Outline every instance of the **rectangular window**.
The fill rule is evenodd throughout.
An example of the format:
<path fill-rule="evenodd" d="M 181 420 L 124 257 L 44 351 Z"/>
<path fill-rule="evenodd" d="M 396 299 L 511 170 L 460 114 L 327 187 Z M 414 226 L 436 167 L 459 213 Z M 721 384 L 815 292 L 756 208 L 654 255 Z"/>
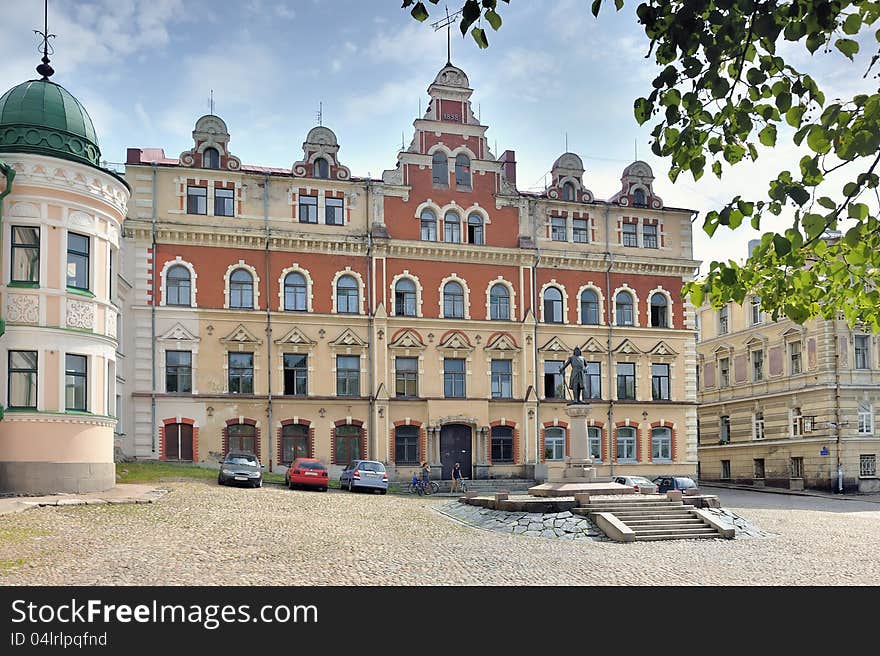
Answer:
<path fill-rule="evenodd" d="M 759 440 L 764 439 L 765 435 L 765 423 L 764 416 L 762 412 L 756 412 L 753 417 L 754 435 L 754 439 Z"/>
<path fill-rule="evenodd" d="M 207 187 L 187 186 L 187 214 L 196 214 L 207 215 Z"/>
<path fill-rule="evenodd" d="M 720 416 L 720 437 L 719 442 L 722 444 L 728 444 L 730 441 L 730 421 L 729 416 Z"/>
<path fill-rule="evenodd" d="M 307 395 L 308 368 L 307 367 L 307 355 L 303 354 L 297 354 L 285 353 L 283 356 L 284 395 L 303 396 Z"/>
<path fill-rule="evenodd" d="M 465 359 L 444 358 L 444 396 L 447 398 L 464 398 L 466 394 L 465 376 L 466 376 Z"/>
<path fill-rule="evenodd" d="M 282 427 L 281 435 L 282 451 L 282 463 L 289 464 L 298 458 L 305 458 L 309 457 L 309 444 L 310 436 L 308 427 L 300 424 L 290 424 Z"/>
<path fill-rule="evenodd" d="M 298 212 L 299 222 L 316 224 L 318 221 L 318 200 L 316 196 L 310 196 L 300 195 L 298 202 Z"/>
<path fill-rule="evenodd" d="M 493 427 L 491 435 L 491 458 L 493 463 L 511 463 L 514 461 L 513 452 L 513 430 L 508 427 Z"/>
<path fill-rule="evenodd" d="M 854 364 L 856 369 L 869 369 L 871 365 L 869 356 L 870 348 L 870 337 L 867 335 L 854 335 Z"/>
<path fill-rule="evenodd" d="M 761 479 L 765 478 L 765 462 L 763 458 L 755 458 L 754 461 L 754 479 Z"/>
<path fill-rule="evenodd" d="M 345 356 L 337 356 L 337 370 L 336 374 L 337 382 L 337 396 L 360 396 L 360 356 Z"/>
<path fill-rule="evenodd" d="M 551 240 L 556 241 L 567 241 L 567 236 L 566 217 L 551 217 Z"/>
<path fill-rule="evenodd" d="M 634 400 L 636 396 L 635 363 L 617 363 L 617 396 L 618 400 Z"/>
<path fill-rule="evenodd" d="M 545 428 L 544 451 L 545 460 L 552 461 L 559 461 L 564 459 L 565 455 L 565 433 L 564 429 L 555 427 L 551 428 Z"/>
<path fill-rule="evenodd" d="M 652 364 L 652 400 L 669 400 L 670 396 L 669 387 L 670 383 L 669 364 Z"/>
<path fill-rule="evenodd" d="M 794 408 L 790 411 L 791 422 L 791 437 L 801 437 L 805 431 L 805 419 L 801 412 L 800 407 Z"/>
<path fill-rule="evenodd" d="M 796 375 L 802 373 L 801 342 L 793 342 L 789 344 L 790 370 L 791 375 Z"/>
<path fill-rule="evenodd" d="M 548 399 L 565 399 L 565 388 L 563 382 L 564 378 L 562 373 L 560 373 L 563 361 L 544 361 L 544 397 Z"/>
<path fill-rule="evenodd" d="M 421 219 L 421 240 L 426 241 L 437 241 L 437 227 L 436 220 L 432 218 L 428 219 Z"/>
<path fill-rule="evenodd" d="M 719 335 L 727 334 L 729 331 L 729 313 L 728 306 L 724 305 L 719 311 L 718 317 L 719 321 Z"/>
<path fill-rule="evenodd" d="M 396 396 L 401 397 L 418 397 L 418 358 L 408 357 L 396 357 L 395 362 L 396 388 Z"/>
<path fill-rule="evenodd" d="M 791 478 L 803 478 L 803 457 L 790 457 Z"/>
<path fill-rule="evenodd" d="M 419 462 L 418 455 L 418 446 L 419 429 L 414 426 L 400 426 L 395 429 L 395 463 L 400 465 L 407 464 L 416 464 Z"/>
<path fill-rule="evenodd" d="M 731 476 L 730 460 L 721 460 L 721 479 L 729 479 Z"/>
<path fill-rule="evenodd" d="M 214 216 L 219 216 L 234 217 L 234 189 L 215 188 Z"/>
<path fill-rule="evenodd" d="M 491 362 L 491 392 L 492 398 L 512 398 L 512 360 L 497 360 L 493 359 Z"/>
<path fill-rule="evenodd" d="M 857 422 L 858 420 L 858 434 L 869 435 L 874 433 L 873 416 L 873 409 L 871 404 L 867 402 L 859 402 L 858 407 Z"/>
<path fill-rule="evenodd" d="M 444 241 L 451 243 L 459 243 L 461 240 L 461 223 L 456 214 L 452 216 L 447 216 L 444 222 Z"/>
<path fill-rule="evenodd" d="M 254 394 L 254 353 L 228 353 L 228 377 L 229 393 L 236 394 Z"/>
<path fill-rule="evenodd" d="M 36 351 L 8 351 L 8 408 L 28 408 L 37 409 L 38 356 Z"/>
<path fill-rule="evenodd" d="M 328 225 L 344 225 L 343 204 L 343 199 L 339 198 L 325 197 L 325 223 Z"/>
<path fill-rule="evenodd" d="M 334 461 L 337 464 L 348 464 L 361 457 L 361 427 L 353 425 L 342 425 L 335 428 Z"/>
<path fill-rule="evenodd" d="M 632 247 L 638 247 L 637 227 L 637 223 L 622 223 L 622 234 L 623 246 Z"/>
<path fill-rule="evenodd" d="M 601 399 L 601 363 L 597 362 L 587 362 L 585 371 L 586 383 L 586 387 L 585 394 L 586 398 L 597 399 Z"/>
<path fill-rule="evenodd" d="M 601 428 L 596 427 L 588 427 L 588 436 L 590 456 L 595 462 L 602 462 Z"/>
<path fill-rule="evenodd" d="M 40 229 L 36 227 L 26 227 L 12 226 L 11 258 L 12 266 L 10 278 L 11 282 L 20 282 L 39 283 L 40 253 Z"/>
<path fill-rule="evenodd" d="M 757 382 L 763 380 L 763 350 L 751 351 L 752 367 L 752 374 L 753 382 Z"/>
<path fill-rule="evenodd" d="M 757 296 L 753 296 L 750 305 L 751 313 L 750 311 L 751 319 L 751 325 L 758 325 L 763 323 L 763 313 L 761 309 L 761 299 Z"/>
<path fill-rule="evenodd" d="M 720 382 L 720 387 L 723 388 L 729 387 L 729 358 L 722 358 L 719 360 Z"/>
<path fill-rule="evenodd" d="M 876 462 L 876 454 L 860 454 L 860 477 L 877 477 Z"/>
<path fill-rule="evenodd" d="M 192 393 L 192 351 L 165 351 L 166 367 L 166 392 L 171 393 Z"/>
<path fill-rule="evenodd" d="M 643 246 L 646 248 L 651 248 L 655 249 L 659 248 L 658 239 L 658 225 L 646 224 L 643 227 Z"/>
<path fill-rule="evenodd" d="M 617 449 L 617 461 L 636 461 L 636 431 L 632 428 L 618 428 Z"/>
<path fill-rule="evenodd" d="M 588 235 L 588 219 L 573 219 L 573 243 L 588 243 L 589 240 Z"/>
<path fill-rule="evenodd" d="M 73 288 L 83 290 L 89 290 L 89 285 L 90 277 L 89 273 L 90 265 L 90 241 L 89 237 L 73 233 L 68 233 L 67 262 L 67 286 Z"/>
<path fill-rule="evenodd" d="M 87 402 L 88 376 L 88 369 L 87 356 L 81 355 L 67 354 L 65 361 L 65 410 L 88 411 Z"/>
<path fill-rule="evenodd" d="M 666 428 L 654 428 L 651 437 L 652 461 L 671 461 L 672 457 L 671 453 L 672 437 L 670 429 Z"/>

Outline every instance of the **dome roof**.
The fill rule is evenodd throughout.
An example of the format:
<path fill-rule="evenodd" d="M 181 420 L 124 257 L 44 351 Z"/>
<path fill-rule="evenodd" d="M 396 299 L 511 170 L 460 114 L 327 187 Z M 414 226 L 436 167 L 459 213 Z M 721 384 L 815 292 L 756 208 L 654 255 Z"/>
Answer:
<path fill-rule="evenodd" d="M 29 81 L 19 84 L 0 96 L 0 152 L 32 152 L 100 166 L 100 151 L 93 123 L 85 109 L 66 89 L 46 79 Z"/>

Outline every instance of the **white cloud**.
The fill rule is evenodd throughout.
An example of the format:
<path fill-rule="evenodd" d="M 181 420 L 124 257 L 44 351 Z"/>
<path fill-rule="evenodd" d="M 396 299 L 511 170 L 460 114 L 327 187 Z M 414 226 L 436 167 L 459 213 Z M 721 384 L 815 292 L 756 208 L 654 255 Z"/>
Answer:
<path fill-rule="evenodd" d="M 292 9 L 282 4 L 277 4 L 275 7 L 275 13 L 278 17 L 289 20 L 295 18 L 296 12 Z"/>

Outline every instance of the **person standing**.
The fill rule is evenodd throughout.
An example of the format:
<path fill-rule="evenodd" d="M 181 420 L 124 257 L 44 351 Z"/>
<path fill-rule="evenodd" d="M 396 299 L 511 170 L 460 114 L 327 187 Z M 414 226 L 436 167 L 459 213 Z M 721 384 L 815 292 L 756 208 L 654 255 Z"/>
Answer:
<path fill-rule="evenodd" d="M 463 477 L 461 472 L 460 463 L 456 462 L 454 465 L 452 472 L 452 481 L 451 492 L 455 492 L 460 491 L 460 484 Z"/>
<path fill-rule="evenodd" d="M 429 481 L 430 483 L 430 467 L 428 462 L 423 462 L 421 466 L 421 483 L 424 491 L 430 493 Z"/>

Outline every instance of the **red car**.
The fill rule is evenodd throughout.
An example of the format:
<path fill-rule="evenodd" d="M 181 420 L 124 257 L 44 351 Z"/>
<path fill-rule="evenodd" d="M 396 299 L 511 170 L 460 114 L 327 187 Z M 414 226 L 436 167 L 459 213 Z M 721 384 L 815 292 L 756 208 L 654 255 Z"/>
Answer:
<path fill-rule="evenodd" d="M 299 486 L 316 488 L 322 491 L 327 491 L 328 487 L 328 470 L 320 460 L 312 458 L 297 458 L 289 467 L 285 475 L 285 481 L 289 489 Z"/>

